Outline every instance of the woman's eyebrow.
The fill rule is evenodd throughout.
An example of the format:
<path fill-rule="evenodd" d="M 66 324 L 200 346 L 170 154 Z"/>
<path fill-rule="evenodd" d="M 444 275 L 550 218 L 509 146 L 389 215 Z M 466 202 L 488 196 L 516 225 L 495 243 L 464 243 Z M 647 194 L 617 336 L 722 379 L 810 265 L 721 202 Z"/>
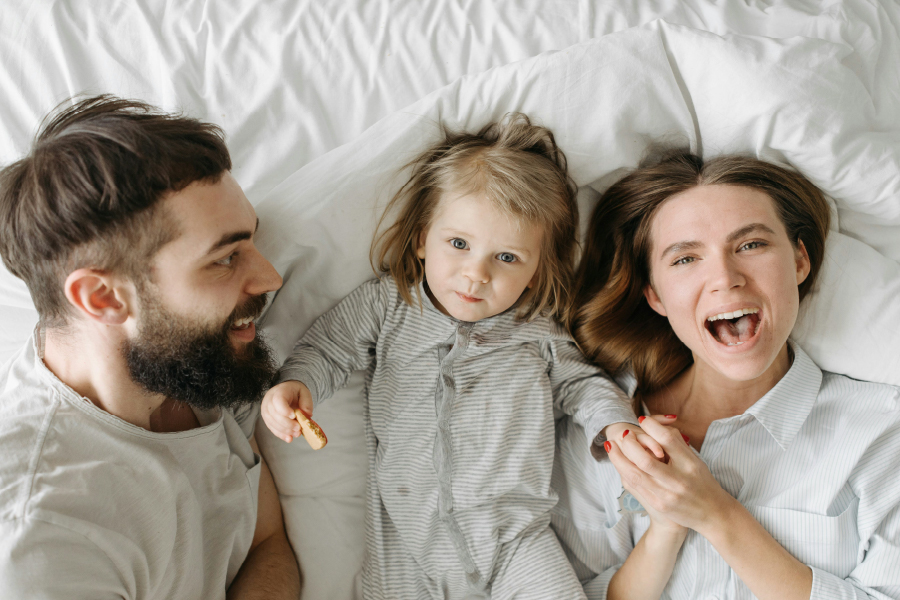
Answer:
<path fill-rule="evenodd" d="M 767 233 L 771 235 L 775 235 L 775 231 L 767 225 L 760 223 L 752 223 L 732 232 L 727 238 L 726 241 L 730 243 L 753 232 L 760 231 Z"/>
<path fill-rule="evenodd" d="M 767 225 L 760 223 L 753 223 L 742 227 L 729 234 L 725 242 L 732 243 L 738 239 L 756 231 L 761 231 L 775 236 L 775 231 Z M 704 245 L 700 241 L 682 241 L 671 244 L 660 254 L 660 259 L 669 254 L 698 248 Z"/>
<path fill-rule="evenodd" d="M 669 254 L 698 248 L 704 245 L 698 241 L 681 241 L 672 244 L 665 248 L 663 252 L 660 254 L 660 258 L 662 258 Z"/>

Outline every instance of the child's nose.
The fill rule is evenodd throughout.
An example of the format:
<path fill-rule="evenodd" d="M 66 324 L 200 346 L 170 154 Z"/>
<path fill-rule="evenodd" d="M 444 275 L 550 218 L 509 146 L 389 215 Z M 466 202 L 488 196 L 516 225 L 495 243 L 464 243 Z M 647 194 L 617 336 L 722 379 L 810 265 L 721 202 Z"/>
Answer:
<path fill-rule="evenodd" d="M 490 274 L 488 266 L 484 260 L 477 259 L 473 259 L 466 262 L 463 271 L 464 276 L 473 282 L 486 283 L 490 280 Z"/>

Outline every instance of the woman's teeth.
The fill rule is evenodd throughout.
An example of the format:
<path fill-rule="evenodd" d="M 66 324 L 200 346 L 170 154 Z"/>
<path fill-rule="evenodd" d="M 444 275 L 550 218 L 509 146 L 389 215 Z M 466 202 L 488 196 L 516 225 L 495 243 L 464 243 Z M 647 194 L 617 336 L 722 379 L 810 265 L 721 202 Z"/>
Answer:
<path fill-rule="evenodd" d="M 739 309 L 733 312 L 726 312 L 715 315 L 708 318 L 710 322 L 719 320 L 724 319 L 732 319 L 740 317 L 744 315 L 755 314 L 759 312 L 759 308 L 747 308 L 745 309 Z"/>

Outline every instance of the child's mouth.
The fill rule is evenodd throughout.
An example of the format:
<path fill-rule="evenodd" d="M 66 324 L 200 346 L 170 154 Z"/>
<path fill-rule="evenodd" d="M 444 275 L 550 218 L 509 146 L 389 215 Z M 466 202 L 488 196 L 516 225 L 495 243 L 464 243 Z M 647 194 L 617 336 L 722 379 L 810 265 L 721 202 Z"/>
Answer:
<path fill-rule="evenodd" d="M 744 308 L 731 313 L 722 313 L 709 317 L 706 321 L 706 326 L 712 336 L 718 343 L 728 346 L 739 346 L 749 341 L 758 333 L 761 316 L 758 308 Z"/>
<path fill-rule="evenodd" d="M 472 303 L 481 301 L 481 299 L 479 298 L 468 296 L 464 294 L 457 292 L 456 293 L 457 295 L 462 301 Z"/>

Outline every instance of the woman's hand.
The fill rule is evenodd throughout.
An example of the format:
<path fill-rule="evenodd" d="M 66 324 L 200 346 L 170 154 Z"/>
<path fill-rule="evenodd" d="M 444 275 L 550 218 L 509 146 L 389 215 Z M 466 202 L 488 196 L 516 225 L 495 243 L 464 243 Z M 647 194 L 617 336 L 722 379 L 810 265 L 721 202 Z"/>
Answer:
<path fill-rule="evenodd" d="M 737 501 L 722 488 L 699 457 L 693 453 L 680 432 L 676 428 L 664 426 L 652 418 L 643 420 L 642 427 L 645 434 L 652 437 L 665 451 L 669 461 L 663 462 L 645 450 L 641 444 L 629 434 L 625 436 L 618 448 L 610 447 L 610 457 L 626 488 L 638 499 L 648 512 L 654 511 L 658 518 L 662 517 L 680 526 L 690 528 L 707 537 L 704 532 L 727 520 L 728 513 Z"/>
<path fill-rule="evenodd" d="M 602 432 L 606 437 L 608 442 L 621 447 L 624 442 L 624 436 L 631 432 L 640 444 L 660 460 L 667 460 L 664 450 L 652 437 L 644 433 L 641 428 L 629 423 L 619 422 L 607 426 Z M 668 425 L 675 421 L 676 415 L 657 415 L 652 418 L 659 422 Z M 641 421 L 645 417 L 640 417 Z"/>
<path fill-rule="evenodd" d="M 678 553 L 687 535 L 687 528 L 673 521 L 654 508 L 643 495 L 641 489 L 632 486 L 626 478 L 622 477 L 623 485 L 642 505 L 650 517 L 650 527 L 638 541 L 626 560 L 609 582 L 607 594 L 608 600 L 649 600 L 659 598 L 671 576 Z M 612 462 L 619 472 L 633 464 L 620 447 L 607 441 L 605 446 Z M 629 432 L 621 441 L 627 442 L 624 452 L 635 452 L 654 461 L 659 460 L 635 441 L 633 432 Z M 655 416 L 649 419 L 641 419 L 642 424 L 649 421 L 669 423 L 675 420 L 675 416 Z"/>
<path fill-rule="evenodd" d="M 650 535 L 660 534 L 677 538 L 680 545 L 687 533 L 687 528 L 671 520 L 659 511 L 644 498 L 642 490 L 631 485 L 631 481 L 621 476 L 624 489 L 630 493 L 641 503 L 651 520 Z M 632 462 L 620 448 L 620 445 L 606 442 L 605 447 L 614 466 L 620 474 Z M 661 424 L 669 424 L 675 421 L 676 417 L 672 415 L 653 415 L 649 419 Z M 632 435 L 631 431 L 622 438 L 623 445 Z M 645 455 L 647 452 L 646 445 L 638 438 Z M 627 444 L 628 452 L 633 452 L 634 448 Z M 642 425 L 648 419 L 641 417 Z M 642 436 L 651 437 L 641 431 Z M 668 462 L 668 455 L 662 459 Z M 657 444 L 656 440 L 652 440 Z"/>

